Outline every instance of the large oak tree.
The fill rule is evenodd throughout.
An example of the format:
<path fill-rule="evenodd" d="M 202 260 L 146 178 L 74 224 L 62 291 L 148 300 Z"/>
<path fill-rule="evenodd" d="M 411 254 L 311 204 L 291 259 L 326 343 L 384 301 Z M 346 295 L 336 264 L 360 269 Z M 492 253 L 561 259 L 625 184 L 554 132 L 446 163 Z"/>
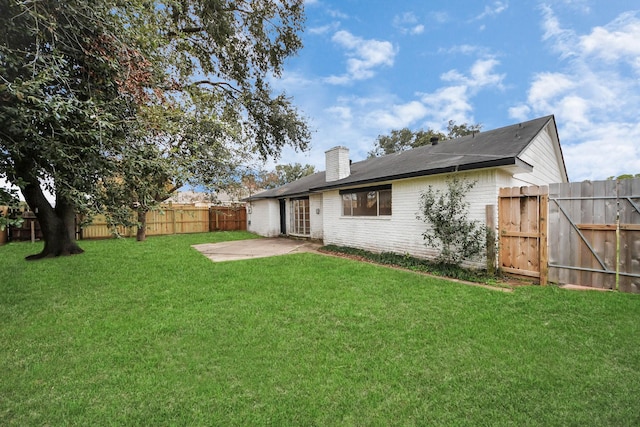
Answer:
<path fill-rule="evenodd" d="M 34 258 L 82 252 L 75 241 L 74 213 L 82 210 L 113 209 L 129 204 L 145 207 L 170 186 L 191 182 L 206 182 L 214 186 L 226 182 L 245 155 L 277 156 L 284 144 L 305 149 L 309 136 L 306 125 L 285 94 L 273 94 L 268 79 L 279 76 L 285 59 L 302 47 L 299 36 L 303 23 L 303 0 L 132 0 L 128 1 L 96 0 L 0 0 L 0 176 L 17 185 L 41 224 L 45 242 L 44 250 Z M 55 193 L 55 205 L 48 202 L 44 190 Z"/>

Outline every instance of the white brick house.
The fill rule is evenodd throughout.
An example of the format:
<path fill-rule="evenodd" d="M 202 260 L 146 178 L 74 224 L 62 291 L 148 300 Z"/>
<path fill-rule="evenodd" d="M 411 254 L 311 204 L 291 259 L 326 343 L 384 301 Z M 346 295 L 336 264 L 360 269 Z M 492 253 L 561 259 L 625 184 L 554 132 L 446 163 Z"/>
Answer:
<path fill-rule="evenodd" d="M 453 174 L 477 182 L 468 197 L 471 218 L 485 222 L 487 205 L 496 205 L 499 189 L 503 187 L 538 185 L 569 182 L 567 175 L 554 117 L 547 116 L 538 119 L 402 152 L 353 163 L 349 161 L 349 150 L 344 147 L 336 147 L 326 152 L 326 172 L 319 172 L 278 188 L 259 193 L 246 200 L 248 213 L 248 230 L 263 236 L 288 235 L 322 240 L 326 245 L 331 244 L 359 248 L 377 252 L 392 252 L 428 258 L 436 255 L 425 246 L 422 236 L 427 224 L 416 218 L 420 209 L 420 194 L 430 186 L 445 190 L 447 177 Z"/>

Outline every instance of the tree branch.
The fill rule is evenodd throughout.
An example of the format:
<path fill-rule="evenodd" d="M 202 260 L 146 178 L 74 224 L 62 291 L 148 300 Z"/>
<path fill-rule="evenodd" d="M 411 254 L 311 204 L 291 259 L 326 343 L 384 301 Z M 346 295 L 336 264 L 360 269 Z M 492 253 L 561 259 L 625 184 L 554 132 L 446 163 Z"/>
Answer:
<path fill-rule="evenodd" d="M 173 37 L 183 34 L 192 34 L 199 33 L 204 31 L 204 27 L 191 27 L 189 28 L 180 29 L 177 31 L 171 31 L 166 34 L 168 35 L 166 36 Z"/>
<path fill-rule="evenodd" d="M 208 80 L 200 80 L 192 83 L 193 86 L 208 85 L 216 87 L 221 87 L 226 88 L 227 92 L 235 99 L 237 99 L 237 97 L 233 95 L 233 93 L 240 94 L 243 92 L 231 84 L 227 82 L 219 81 L 221 82 L 216 82 Z"/>

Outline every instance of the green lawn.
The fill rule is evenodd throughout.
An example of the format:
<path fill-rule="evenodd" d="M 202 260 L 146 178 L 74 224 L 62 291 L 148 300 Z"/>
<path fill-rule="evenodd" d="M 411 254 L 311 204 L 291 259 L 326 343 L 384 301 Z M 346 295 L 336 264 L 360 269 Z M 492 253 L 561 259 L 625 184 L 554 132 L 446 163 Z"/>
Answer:
<path fill-rule="evenodd" d="M 506 293 L 328 256 L 305 254 L 215 264 L 191 248 L 191 244 L 252 237 L 245 233 L 214 233 L 150 238 L 143 243 L 127 240 L 83 241 L 84 255 L 27 263 L 23 257 L 39 250 L 39 244 L 11 244 L 0 248 L 0 425 L 189 425 L 363 425 L 518 425 L 640 426 L 640 297 L 632 294 L 566 291 L 553 287 L 525 287 Z"/>

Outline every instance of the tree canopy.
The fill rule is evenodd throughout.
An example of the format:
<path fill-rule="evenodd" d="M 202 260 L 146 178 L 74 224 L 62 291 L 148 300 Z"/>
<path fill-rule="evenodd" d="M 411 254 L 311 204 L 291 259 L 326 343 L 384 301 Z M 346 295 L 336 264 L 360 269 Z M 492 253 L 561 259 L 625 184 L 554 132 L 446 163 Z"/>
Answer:
<path fill-rule="evenodd" d="M 303 165 L 299 163 L 293 163 L 291 164 L 286 164 L 276 165 L 274 170 L 269 172 L 265 171 L 260 173 L 259 183 L 263 189 L 267 189 L 276 188 L 304 177 L 315 173 L 315 166 L 307 164 Z"/>
<path fill-rule="evenodd" d="M 606 179 L 608 180 L 620 180 L 629 179 L 640 178 L 640 174 L 624 174 L 617 176 L 611 176 Z"/>
<path fill-rule="evenodd" d="M 237 175 L 235 167 L 251 156 L 276 157 L 285 145 L 305 149 L 310 135 L 304 120 L 284 93 L 274 94 L 268 82 L 281 74 L 284 60 L 300 48 L 304 20 L 302 0 L 146 0 L 114 1 L 98 0 L 39 1 L 3 0 L 0 4 L 0 176 L 19 187 L 31 209 L 35 211 L 44 233 L 45 247 L 40 257 L 82 252 L 75 242 L 73 215 L 80 210 L 113 209 L 128 205 L 148 207 L 173 186 L 190 182 L 218 188 Z M 46 201 L 45 190 L 55 193 L 55 206 Z"/>
<path fill-rule="evenodd" d="M 452 120 L 448 121 L 447 134 L 431 129 L 413 131 L 407 128 L 396 130 L 392 130 L 389 135 L 379 135 L 376 140 L 373 150 L 368 153 L 368 157 L 375 157 L 404 151 L 426 145 L 431 143 L 432 138 L 436 138 L 441 141 L 458 138 L 473 133 L 479 132 L 482 128 L 482 124 L 476 124 L 470 125 L 466 123 L 458 125 Z"/>

